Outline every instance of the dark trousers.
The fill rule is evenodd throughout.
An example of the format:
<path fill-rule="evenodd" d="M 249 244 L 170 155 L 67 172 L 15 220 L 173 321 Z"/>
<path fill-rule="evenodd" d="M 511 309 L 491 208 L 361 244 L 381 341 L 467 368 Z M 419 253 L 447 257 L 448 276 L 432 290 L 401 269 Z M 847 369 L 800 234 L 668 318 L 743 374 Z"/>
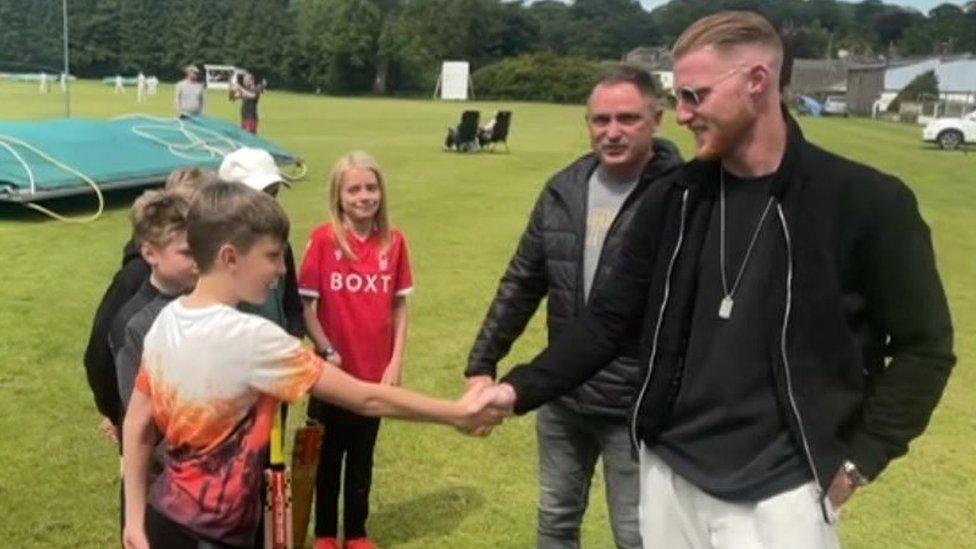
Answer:
<path fill-rule="evenodd" d="M 378 418 L 364 417 L 349 411 L 313 400 L 309 407 L 309 416 L 324 424 L 324 435 L 317 473 L 315 507 L 315 537 L 338 537 L 338 501 L 343 461 L 345 466 L 343 493 L 344 512 L 343 517 L 345 540 L 366 536 L 366 522 L 369 512 L 369 498 L 372 478 L 373 458 L 380 422 Z"/>
<path fill-rule="evenodd" d="M 628 422 L 622 418 L 582 414 L 557 401 L 540 408 L 537 414 L 537 432 L 539 464 L 540 497 L 538 507 L 538 534 L 537 549 L 580 549 L 580 527 L 588 503 L 591 484 L 598 458 L 602 460 L 609 521 L 616 547 L 620 549 L 640 549 L 642 545 L 639 527 L 639 486 L 641 481 L 639 465 L 632 455 Z"/>
<path fill-rule="evenodd" d="M 174 522 L 157 511 L 151 506 L 147 506 L 146 513 L 146 533 L 151 549 L 246 549 L 239 547 L 202 539 L 192 534 L 180 525 Z"/>

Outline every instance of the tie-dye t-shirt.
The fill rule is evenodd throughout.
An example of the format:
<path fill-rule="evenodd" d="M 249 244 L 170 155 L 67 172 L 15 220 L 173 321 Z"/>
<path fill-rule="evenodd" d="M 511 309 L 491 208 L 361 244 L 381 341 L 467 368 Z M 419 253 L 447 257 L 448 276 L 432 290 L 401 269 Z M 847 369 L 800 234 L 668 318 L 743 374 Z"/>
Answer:
<path fill-rule="evenodd" d="M 261 514 L 259 493 L 273 413 L 279 400 L 294 402 L 301 398 L 321 374 L 322 360 L 275 324 L 221 304 L 197 309 L 185 307 L 178 298 L 162 310 L 146 336 L 136 388 L 151 397 L 154 418 L 165 439 L 164 471 L 150 487 L 149 502 L 157 511 L 203 538 L 235 545 L 251 545 Z"/>

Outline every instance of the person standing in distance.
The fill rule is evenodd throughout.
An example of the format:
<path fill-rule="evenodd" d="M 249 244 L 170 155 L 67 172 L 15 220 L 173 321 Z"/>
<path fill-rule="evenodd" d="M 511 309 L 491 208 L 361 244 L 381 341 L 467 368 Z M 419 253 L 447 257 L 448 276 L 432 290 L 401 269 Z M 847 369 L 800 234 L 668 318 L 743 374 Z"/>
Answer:
<path fill-rule="evenodd" d="M 185 78 L 176 84 L 174 92 L 174 97 L 175 107 L 179 117 L 184 118 L 190 116 L 198 116 L 204 113 L 206 96 L 206 87 L 199 81 L 200 75 L 199 69 L 195 65 L 190 65 L 185 68 Z"/>
<path fill-rule="evenodd" d="M 231 95 L 232 100 L 237 99 L 241 99 L 241 128 L 250 133 L 256 134 L 258 123 L 258 102 L 264 91 L 264 84 L 256 84 L 254 75 L 250 73 L 246 73 L 240 86 L 236 86 Z"/>

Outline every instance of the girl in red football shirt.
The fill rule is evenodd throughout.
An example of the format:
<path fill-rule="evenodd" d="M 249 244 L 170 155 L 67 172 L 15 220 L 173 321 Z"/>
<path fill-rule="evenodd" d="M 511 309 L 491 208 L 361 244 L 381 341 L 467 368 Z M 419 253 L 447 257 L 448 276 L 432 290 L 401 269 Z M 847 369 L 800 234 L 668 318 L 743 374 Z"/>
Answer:
<path fill-rule="evenodd" d="M 337 161 L 330 176 L 330 221 L 315 228 L 311 234 L 299 276 L 299 292 L 302 296 L 307 330 L 320 355 L 361 380 L 399 386 L 407 327 L 406 295 L 412 290 L 412 278 L 405 239 L 400 231 L 391 227 L 388 216 L 384 180 L 379 166 L 368 154 L 357 151 L 346 154 Z M 344 532 L 346 549 L 369 549 L 375 547 L 365 534 L 374 451 L 380 419 L 364 417 L 313 399 L 309 406 L 309 416 L 323 423 L 325 430 L 316 483 L 315 525 L 316 549 L 337 549 L 338 518 L 337 513 L 341 468 L 345 463 L 344 500 Z"/>

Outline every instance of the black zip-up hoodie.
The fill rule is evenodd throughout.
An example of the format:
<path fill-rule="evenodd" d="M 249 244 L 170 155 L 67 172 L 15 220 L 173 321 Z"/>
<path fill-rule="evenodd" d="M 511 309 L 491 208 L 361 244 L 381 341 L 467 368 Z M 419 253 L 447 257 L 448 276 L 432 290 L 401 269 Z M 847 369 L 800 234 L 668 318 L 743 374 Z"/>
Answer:
<path fill-rule="evenodd" d="M 506 355 L 533 315 L 542 299 L 547 296 L 547 322 L 549 341 L 553 342 L 566 326 L 581 313 L 585 306 L 583 294 L 583 265 L 589 179 L 599 165 L 599 156 L 589 153 L 578 159 L 552 177 L 544 187 L 533 209 L 528 225 L 504 274 L 470 353 L 465 376 L 484 375 L 495 376 L 497 363 Z M 636 339 L 630 342 L 591 379 L 561 399 L 562 403 L 580 413 L 625 418 L 637 392 L 640 380 Z M 654 154 L 633 190 L 622 205 L 606 235 L 590 293 L 611 280 L 610 267 L 642 198 L 650 186 L 664 184 L 678 173 L 682 164 L 680 154 L 674 144 L 662 139 L 654 139 Z"/>
<path fill-rule="evenodd" d="M 89 386 L 93 394 L 96 407 L 101 414 L 111 420 L 116 426 L 120 426 L 125 411 L 119 394 L 115 362 L 109 343 L 109 334 L 116 316 L 126 303 L 136 294 L 143 283 L 150 278 L 151 268 L 141 255 L 139 247 L 132 239 L 124 245 L 122 266 L 115 274 L 96 311 L 83 361 Z M 297 276 L 290 244 L 286 246 L 285 260 L 286 266 L 284 304 L 285 319 L 283 327 L 292 335 L 300 338 L 304 336 L 304 326 L 301 303 L 297 290 Z"/>
<path fill-rule="evenodd" d="M 118 390 L 114 360 L 109 344 L 108 336 L 114 319 L 119 311 L 150 276 L 150 267 L 141 256 L 139 248 L 134 241 L 129 240 L 124 247 L 122 265 L 104 294 L 93 319 L 92 327 L 84 358 L 86 375 L 98 411 L 119 427 L 123 411 L 122 405 Z"/>
<path fill-rule="evenodd" d="M 923 431 L 943 391 L 955 359 L 952 349 L 952 326 L 945 296 L 936 267 L 928 228 L 920 216 L 913 193 L 898 179 L 825 151 L 805 141 L 796 122 L 789 118 L 787 150 L 770 191 L 776 199 L 775 219 L 783 229 L 783 245 L 789 259 L 786 301 L 769 299 L 770 317 L 781 321 L 758 329 L 768 330 L 777 393 L 791 429 L 823 494 L 845 458 L 852 460 L 867 477 L 874 478 Z M 633 436 L 651 447 L 668 421 L 680 384 L 695 292 L 697 261 L 705 236 L 709 211 L 717 194 L 719 163 L 694 161 L 686 165 L 683 181 L 666 188 L 654 188 L 645 198 L 627 236 L 612 283 L 602 286 L 583 315 L 530 364 L 518 367 L 502 380 L 516 388 L 516 411 L 522 414 L 568 391 L 591 376 L 636 329 L 640 335 L 640 355 L 645 375 L 632 418 Z"/>

